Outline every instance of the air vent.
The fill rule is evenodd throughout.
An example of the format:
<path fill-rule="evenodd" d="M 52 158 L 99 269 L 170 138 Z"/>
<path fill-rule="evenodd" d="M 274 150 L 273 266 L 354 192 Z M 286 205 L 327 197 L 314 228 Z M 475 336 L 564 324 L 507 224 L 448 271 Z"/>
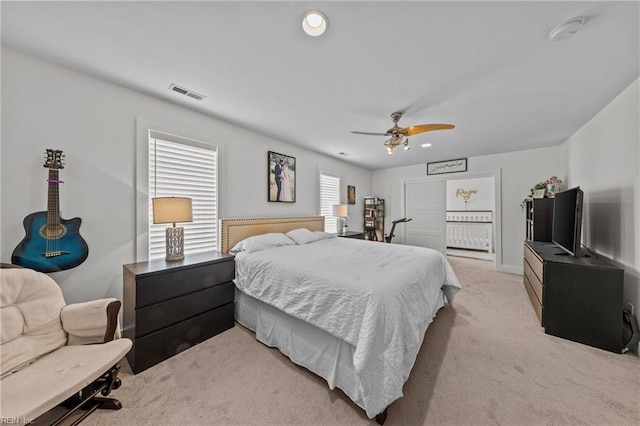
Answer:
<path fill-rule="evenodd" d="M 203 96 L 198 94 L 194 92 L 188 92 L 187 95 L 188 96 L 200 101 L 203 100 Z"/>
<path fill-rule="evenodd" d="M 169 89 L 173 91 L 190 97 L 197 100 L 202 101 L 205 97 L 205 96 L 179 86 L 175 84 L 170 84 Z"/>

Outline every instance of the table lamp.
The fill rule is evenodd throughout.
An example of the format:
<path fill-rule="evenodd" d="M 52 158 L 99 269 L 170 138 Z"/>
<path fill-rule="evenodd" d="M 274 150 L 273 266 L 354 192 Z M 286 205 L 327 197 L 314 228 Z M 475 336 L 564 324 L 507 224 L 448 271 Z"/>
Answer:
<path fill-rule="evenodd" d="M 176 260 L 180 260 L 184 258 L 184 228 L 174 226 L 178 222 L 192 222 L 192 199 L 184 197 L 158 197 L 152 199 L 153 207 L 153 224 L 171 223 L 174 225 L 166 228 L 166 260 L 171 261 Z"/>
<path fill-rule="evenodd" d="M 338 217 L 338 225 L 341 231 L 337 231 L 343 235 L 345 235 L 347 231 L 346 220 L 348 217 L 348 205 L 344 204 L 338 204 L 332 206 L 333 212 L 333 216 Z"/>

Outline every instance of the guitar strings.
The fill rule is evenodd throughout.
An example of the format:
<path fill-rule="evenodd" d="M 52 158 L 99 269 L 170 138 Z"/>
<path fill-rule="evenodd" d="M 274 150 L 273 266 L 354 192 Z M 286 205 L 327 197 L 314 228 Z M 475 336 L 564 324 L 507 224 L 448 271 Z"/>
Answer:
<path fill-rule="evenodd" d="M 53 243 L 51 239 L 52 232 L 53 226 L 53 211 L 55 208 L 53 201 L 54 200 L 53 187 L 53 181 L 55 177 L 53 169 L 49 171 L 48 188 L 48 207 L 46 233 L 46 242 L 47 244 L 46 257 L 50 257 L 51 253 L 53 249 L 52 245 Z"/>
<path fill-rule="evenodd" d="M 45 228 L 46 248 L 45 257 L 52 257 L 60 254 L 61 246 L 60 238 L 61 236 L 58 186 L 60 182 L 58 178 L 58 170 L 50 170 L 48 182 L 49 186 L 48 196 L 49 194 L 49 203 L 47 217 L 47 224 Z"/>

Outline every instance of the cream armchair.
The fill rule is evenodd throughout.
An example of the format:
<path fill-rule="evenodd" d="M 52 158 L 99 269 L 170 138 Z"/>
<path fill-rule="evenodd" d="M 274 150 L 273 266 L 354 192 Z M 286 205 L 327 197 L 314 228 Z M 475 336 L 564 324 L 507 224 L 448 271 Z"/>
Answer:
<path fill-rule="evenodd" d="M 0 269 L 0 417 L 6 422 L 17 424 L 27 423 L 62 403 L 75 405 L 72 412 L 81 406 L 87 410 L 82 418 L 98 408 L 120 409 L 121 405 L 117 400 L 96 396 L 100 393 L 105 396 L 112 390 L 120 386 L 118 363 L 131 348 L 132 342 L 128 339 L 120 339 L 117 318 L 121 303 L 116 299 L 105 299 L 82 303 L 66 305 L 60 288 L 49 276 L 29 269 Z"/>

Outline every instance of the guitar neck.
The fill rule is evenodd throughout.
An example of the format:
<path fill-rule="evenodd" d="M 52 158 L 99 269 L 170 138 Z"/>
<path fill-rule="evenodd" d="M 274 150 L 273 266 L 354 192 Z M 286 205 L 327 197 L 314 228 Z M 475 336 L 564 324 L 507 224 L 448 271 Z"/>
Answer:
<path fill-rule="evenodd" d="M 60 215 L 59 192 L 59 174 L 57 169 L 49 169 L 48 188 L 47 215 L 47 223 L 50 225 L 60 225 Z"/>

